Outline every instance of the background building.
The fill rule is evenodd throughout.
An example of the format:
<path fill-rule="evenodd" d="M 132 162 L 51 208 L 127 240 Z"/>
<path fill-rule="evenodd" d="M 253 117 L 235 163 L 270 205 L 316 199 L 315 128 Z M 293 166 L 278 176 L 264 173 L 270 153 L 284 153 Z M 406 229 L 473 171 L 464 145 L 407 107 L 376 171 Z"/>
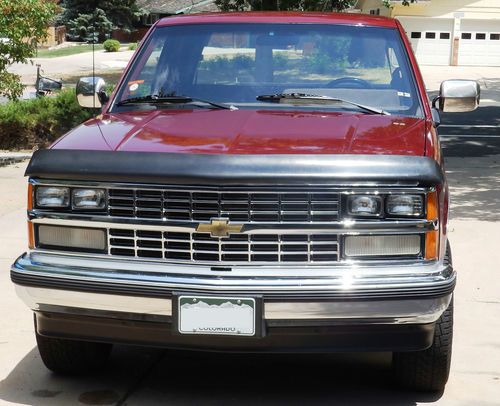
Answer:
<path fill-rule="evenodd" d="M 500 0 L 420 0 L 408 7 L 402 6 L 401 1 L 392 1 L 392 9 L 385 8 L 380 0 L 358 0 L 356 7 L 361 13 L 390 16 L 400 20 L 410 39 L 419 63 L 433 65 L 493 66 L 500 66 Z"/>
<path fill-rule="evenodd" d="M 172 15 L 219 11 L 214 0 L 137 0 L 137 4 L 144 13 L 137 24 L 135 31 L 129 32 L 119 29 L 113 31 L 113 38 L 123 42 L 140 41 L 152 25 L 163 17 L 167 17 Z"/>

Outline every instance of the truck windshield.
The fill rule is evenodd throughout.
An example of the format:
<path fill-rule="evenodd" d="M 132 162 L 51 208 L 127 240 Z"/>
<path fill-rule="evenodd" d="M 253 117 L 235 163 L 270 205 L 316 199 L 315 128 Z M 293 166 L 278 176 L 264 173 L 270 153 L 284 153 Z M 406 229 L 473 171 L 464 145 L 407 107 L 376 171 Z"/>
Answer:
<path fill-rule="evenodd" d="M 254 24 L 208 24 L 176 25 L 157 28 L 142 47 L 117 94 L 113 109 L 121 111 L 145 108 L 143 103 L 127 103 L 126 99 L 170 98 L 174 96 L 209 101 L 239 108 L 260 109 L 294 109 L 360 111 L 356 103 L 396 115 L 421 116 L 421 109 L 412 74 L 399 32 L 395 29 L 360 26 L 315 24 Z M 308 103 L 307 99 L 292 103 L 290 98 L 283 98 L 276 103 L 263 100 L 261 95 L 298 94 L 323 96 L 352 103 Z M 151 103 L 151 108 L 179 108 L 181 103 Z M 195 102 L 189 109 L 200 104 Z"/>

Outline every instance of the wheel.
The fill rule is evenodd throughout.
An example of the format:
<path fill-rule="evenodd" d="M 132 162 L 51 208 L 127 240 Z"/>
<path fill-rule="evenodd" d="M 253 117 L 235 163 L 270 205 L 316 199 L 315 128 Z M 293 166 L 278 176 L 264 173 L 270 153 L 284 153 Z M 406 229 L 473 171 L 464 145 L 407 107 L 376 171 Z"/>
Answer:
<path fill-rule="evenodd" d="M 393 370 L 396 380 L 401 386 L 418 391 L 443 391 L 448 380 L 450 369 L 452 350 L 453 326 L 453 297 L 448 307 L 436 323 L 433 342 L 432 346 L 426 350 L 413 352 L 397 352 L 393 354 Z M 445 264 L 451 264 L 451 252 L 448 245 L 445 260 Z"/>
<path fill-rule="evenodd" d="M 96 370 L 104 366 L 109 357 L 112 348 L 112 344 L 82 341 L 44 337 L 35 332 L 38 349 L 43 362 L 47 368 L 57 373 L 66 374 L 80 374 Z"/>

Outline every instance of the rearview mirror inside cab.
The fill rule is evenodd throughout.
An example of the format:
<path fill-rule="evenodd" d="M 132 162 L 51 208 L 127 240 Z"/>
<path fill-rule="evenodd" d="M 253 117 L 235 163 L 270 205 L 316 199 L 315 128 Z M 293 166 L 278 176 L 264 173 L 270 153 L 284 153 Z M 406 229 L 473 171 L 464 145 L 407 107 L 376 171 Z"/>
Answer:
<path fill-rule="evenodd" d="M 475 81 L 469 80 L 447 80 L 441 84 L 439 96 L 434 100 L 434 104 L 438 103 L 439 110 L 443 112 L 468 112 L 476 110 L 479 106 L 481 89 L 479 84 Z"/>

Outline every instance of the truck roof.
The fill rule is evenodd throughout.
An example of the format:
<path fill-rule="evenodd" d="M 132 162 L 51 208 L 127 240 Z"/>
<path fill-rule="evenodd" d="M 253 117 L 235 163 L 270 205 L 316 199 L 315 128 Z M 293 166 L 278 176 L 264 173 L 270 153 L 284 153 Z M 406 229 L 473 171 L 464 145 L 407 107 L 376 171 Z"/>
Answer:
<path fill-rule="evenodd" d="M 322 12 L 233 12 L 227 13 L 219 12 L 217 13 L 206 13 L 183 15 L 179 15 L 163 18 L 158 22 L 158 26 L 180 25 L 189 24 L 222 23 L 303 23 L 328 24 L 339 24 L 352 25 L 371 26 L 391 28 L 397 28 L 396 20 L 385 17 L 362 14 L 344 13 Z"/>

